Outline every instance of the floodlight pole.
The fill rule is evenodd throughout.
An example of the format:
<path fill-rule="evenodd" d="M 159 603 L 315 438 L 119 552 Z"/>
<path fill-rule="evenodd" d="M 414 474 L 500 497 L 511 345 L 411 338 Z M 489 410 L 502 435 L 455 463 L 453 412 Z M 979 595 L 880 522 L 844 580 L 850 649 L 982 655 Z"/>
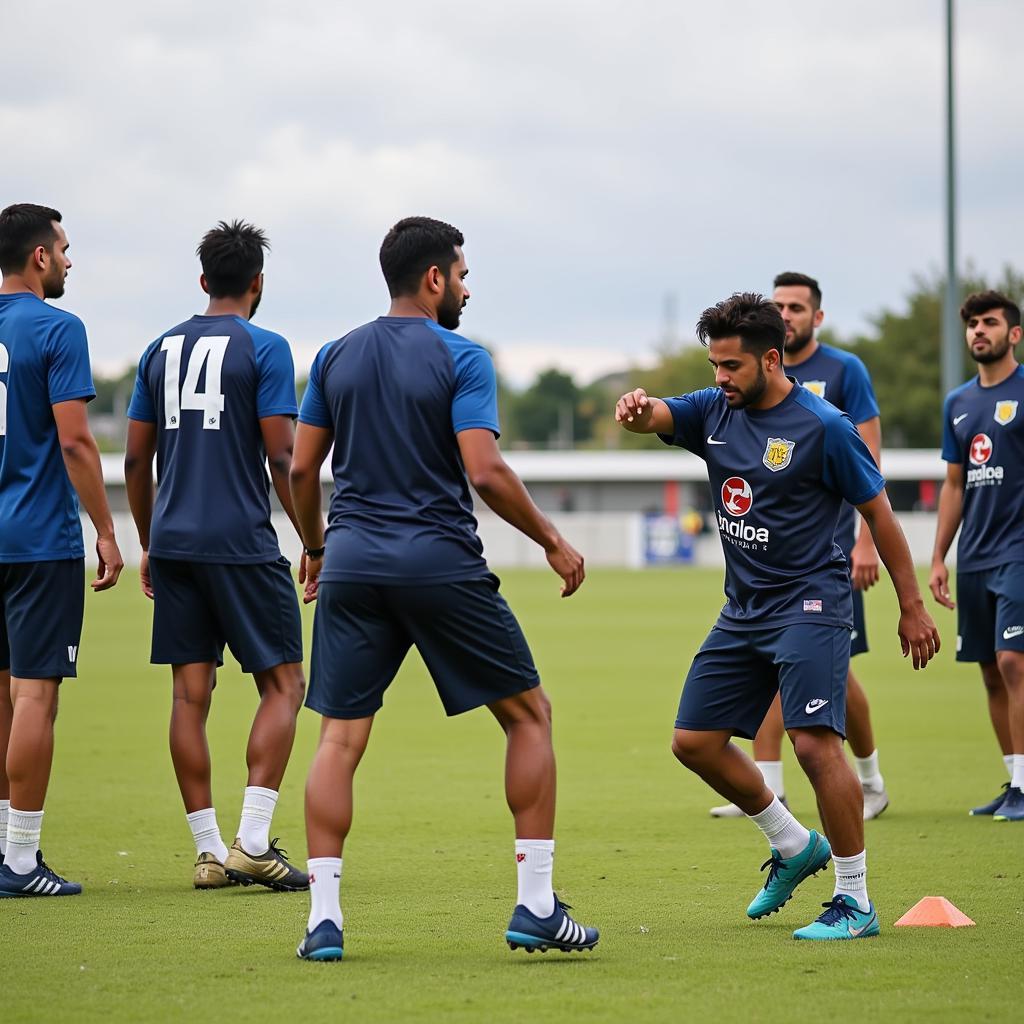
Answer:
<path fill-rule="evenodd" d="M 946 113 L 945 180 L 945 236 L 946 274 L 942 324 L 941 382 L 944 395 L 962 382 L 962 333 L 959 311 L 960 304 L 956 244 L 955 112 L 954 41 L 954 0 L 946 0 Z"/>

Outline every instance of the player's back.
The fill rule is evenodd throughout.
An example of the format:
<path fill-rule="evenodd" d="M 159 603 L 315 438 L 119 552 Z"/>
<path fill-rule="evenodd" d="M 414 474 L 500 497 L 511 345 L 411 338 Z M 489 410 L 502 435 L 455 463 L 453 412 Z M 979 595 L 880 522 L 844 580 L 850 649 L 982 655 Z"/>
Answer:
<path fill-rule="evenodd" d="M 300 418 L 306 423 L 331 429 L 334 435 L 333 470 L 335 487 L 331 502 L 323 580 L 360 580 L 384 583 L 442 582 L 477 578 L 486 573 L 456 433 L 467 428 L 487 428 L 497 434 L 494 371 L 485 349 L 421 317 L 381 317 L 323 348 L 314 362 Z"/>
<path fill-rule="evenodd" d="M 151 532 L 150 554 L 164 558 L 219 563 L 252 564 L 275 560 L 281 554 L 270 520 L 269 482 L 260 418 L 297 415 L 291 354 L 286 340 L 235 315 L 201 315 L 175 326 L 149 346 L 143 356 L 128 417 L 156 423 L 158 488 Z"/>
<path fill-rule="evenodd" d="M 77 497 L 67 475 L 52 409 L 53 404 L 94 396 L 85 330 L 78 317 L 48 305 L 31 292 L 0 295 L 0 562 L 14 562 L 79 558 L 84 555 Z"/>

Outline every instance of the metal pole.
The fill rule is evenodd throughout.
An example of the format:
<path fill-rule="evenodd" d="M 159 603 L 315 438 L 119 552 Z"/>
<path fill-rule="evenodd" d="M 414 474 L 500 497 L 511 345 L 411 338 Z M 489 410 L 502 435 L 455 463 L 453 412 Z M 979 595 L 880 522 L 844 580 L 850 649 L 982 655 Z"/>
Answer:
<path fill-rule="evenodd" d="M 960 298 L 957 270 L 956 230 L 955 120 L 954 29 L 954 0 L 946 0 L 946 78 L 945 223 L 946 275 L 942 325 L 942 337 L 941 382 L 944 395 L 962 382 L 963 376 L 962 352 L 963 334 L 959 313 Z"/>

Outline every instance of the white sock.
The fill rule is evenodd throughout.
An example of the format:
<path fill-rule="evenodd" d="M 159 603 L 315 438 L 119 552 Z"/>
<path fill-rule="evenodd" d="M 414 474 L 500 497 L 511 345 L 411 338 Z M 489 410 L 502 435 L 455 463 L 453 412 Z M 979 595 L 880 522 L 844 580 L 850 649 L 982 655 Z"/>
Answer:
<path fill-rule="evenodd" d="M 1009 776 L 1012 779 L 1014 772 L 1014 757 L 1013 753 L 1008 755 L 1003 755 L 1004 763 Z"/>
<path fill-rule="evenodd" d="M 197 855 L 206 852 L 213 854 L 222 864 L 228 855 L 228 850 L 223 841 L 217 823 L 215 809 L 211 807 L 187 814 L 186 817 L 195 842 Z"/>
<path fill-rule="evenodd" d="M 783 761 L 756 761 L 755 763 L 762 775 L 768 788 L 778 797 L 784 797 L 783 766 Z"/>
<path fill-rule="evenodd" d="M 749 815 L 750 820 L 759 828 L 768 840 L 771 848 L 777 850 L 784 859 L 799 854 L 806 848 L 810 838 L 809 831 L 784 807 L 776 795 L 766 809 L 755 815 Z"/>
<path fill-rule="evenodd" d="M 1024 791 L 1024 754 L 1015 754 L 1013 756 L 1013 766 L 1011 782 L 1011 788 L 1016 788 Z"/>
<path fill-rule="evenodd" d="M 37 855 L 44 811 L 21 812 L 9 806 L 8 815 L 7 846 L 5 854 L 5 866 L 15 873 L 24 875 L 32 872 L 37 867 Z"/>
<path fill-rule="evenodd" d="M 849 857 L 832 856 L 835 868 L 835 884 L 834 895 L 846 895 L 855 900 L 861 912 L 867 912 L 870 905 L 867 892 L 866 879 L 866 851 L 857 855 Z"/>
<path fill-rule="evenodd" d="M 866 758 L 854 757 L 857 775 L 863 788 L 878 791 L 884 790 L 884 780 L 879 771 L 879 759 L 877 748 Z"/>
<path fill-rule="evenodd" d="M 0 855 L 6 855 L 6 845 L 8 821 L 8 817 L 10 804 L 10 800 L 0 800 Z"/>
<path fill-rule="evenodd" d="M 342 858 L 313 858 L 307 861 L 311 901 L 311 908 L 306 930 L 311 931 L 324 920 L 332 920 L 340 930 L 343 924 L 343 917 L 340 905 L 340 884 L 342 869 Z"/>
<path fill-rule="evenodd" d="M 259 787 L 249 786 L 244 791 L 243 805 L 238 835 L 243 849 L 251 855 L 260 856 L 269 850 L 269 832 L 278 796 L 277 791 Z"/>
<path fill-rule="evenodd" d="M 515 845 L 518 885 L 517 903 L 524 906 L 539 918 L 548 918 L 554 911 L 554 897 L 552 883 L 554 840 L 528 839 L 516 839 Z"/>

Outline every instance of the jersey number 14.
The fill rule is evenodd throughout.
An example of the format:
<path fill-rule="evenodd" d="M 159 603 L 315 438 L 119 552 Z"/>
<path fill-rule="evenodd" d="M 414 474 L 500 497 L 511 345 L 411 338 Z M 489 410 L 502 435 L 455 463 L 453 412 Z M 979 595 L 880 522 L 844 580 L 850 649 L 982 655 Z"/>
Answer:
<path fill-rule="evenodd" d="M 221 387 L 222 368 L 229 336 L 202 337 L 197 340 L 190 354 L 183 384 L 179 387 L 184 336 L 171 336 L 164 338 L 160 350 L 166 352 L 164 371 L 164 397 L 165 429 L 177 431 L 183 410 L 195 410 L 203 412 L 203 430 L 219 430 L 225 402 Z M 205 391 L 198 392 L 199 378 L 205 364 Z"/>

